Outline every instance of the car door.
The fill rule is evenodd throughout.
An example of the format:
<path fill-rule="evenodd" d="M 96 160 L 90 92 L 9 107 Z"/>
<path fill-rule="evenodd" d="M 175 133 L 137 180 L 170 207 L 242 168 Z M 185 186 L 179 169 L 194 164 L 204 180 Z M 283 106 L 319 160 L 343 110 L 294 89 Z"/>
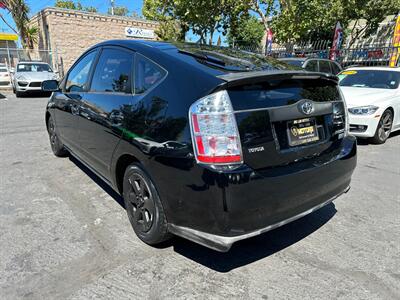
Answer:
<path fill-rule="evenodd" d="M 135 98 L 132 91 L 133 84 L 134 52 L 120 47 L 107 46 L 102 49 L 92 77 L 89 92 L 84 95 L 81 101 L 78 124 L 80 133 L 79 142 L 84 154 L 83 159 L 89 163 L 98 173 L 108 179 L 110 174 L 110 165 L 113 152 L 117 145 L 123 131 L 124 115 L 124 109 L 132 105 Z"/>
<path fill-rule="evenodd" d="M 62 84 L 62 91 L 54 93 L 53 97 L 55 104 L 55 114 L 56 124 L 61 138 L 65 145 L 74 151 L 79 151 L 78 116 L 79 112 L 80 102 L 87 89 L 88 80 L 97 55 L 97 50 L 94 50 L 86 54 L 75 63 L 68 73 Z"/>

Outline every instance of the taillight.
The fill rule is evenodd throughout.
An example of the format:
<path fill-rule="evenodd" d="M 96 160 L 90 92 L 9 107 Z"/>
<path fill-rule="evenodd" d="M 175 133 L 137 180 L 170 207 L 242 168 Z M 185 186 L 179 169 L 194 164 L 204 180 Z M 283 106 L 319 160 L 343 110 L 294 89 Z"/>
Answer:
<path fill-rule="evenodd" d="M 223 90 L 200 99 L 191 105 L 189 112 L 191 131 L 195 155 L 197 162 L 207 164 L 238 164 L 242 163 L 242 154 L 239 134 L 228 93 Z"/>

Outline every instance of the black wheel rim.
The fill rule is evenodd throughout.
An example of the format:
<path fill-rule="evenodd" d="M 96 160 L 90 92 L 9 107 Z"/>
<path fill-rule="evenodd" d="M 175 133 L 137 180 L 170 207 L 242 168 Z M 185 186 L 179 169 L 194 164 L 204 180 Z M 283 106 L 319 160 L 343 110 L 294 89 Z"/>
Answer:
<path fill-rule="evenodd" d="M 145 179 L 141 175 L 137 174 L 132 174 L 128 180 L 129 186 L 128 195 L 127 193 L 128 200 L 131 205 L 131 210 L 135 227 L 144 233 L 149 231 L 153 225 L 155 212 L 155 208 L 153 196 L 147 183 Z"/>
<path fill-rule="evenodd" d="M 392 125 L 392 117 L 391 113 L 387 112 L 382 117 L 379 123 L 378 135 L 381 140 L 386 140 L 390 134 Z"/>
<path fill-rule="evenodd" d="M 48 128 L 50 140 L 51 146 L 54 149 L 56 147 L 57 141 L 57 136 L 55 130 L 54 122 L 53 121 L 51 117 L 49 120 L 49 124 Z"/>

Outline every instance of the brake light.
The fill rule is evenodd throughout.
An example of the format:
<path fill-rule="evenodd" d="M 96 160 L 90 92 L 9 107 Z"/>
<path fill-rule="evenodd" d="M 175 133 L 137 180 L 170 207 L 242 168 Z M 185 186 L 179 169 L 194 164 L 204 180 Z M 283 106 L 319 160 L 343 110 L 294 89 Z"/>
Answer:
<path fill-rule="evenodd" d="M 197 162 L 207 164 L 238 164 L 242 163 L 242 155 L 240 139 L 231 103 L 227 92 L 223 90 L 207 96 L 198 100 L 190 106 L 189 115 L 191 129 L 192 139 L 194 146 L 194 151 Z"/>

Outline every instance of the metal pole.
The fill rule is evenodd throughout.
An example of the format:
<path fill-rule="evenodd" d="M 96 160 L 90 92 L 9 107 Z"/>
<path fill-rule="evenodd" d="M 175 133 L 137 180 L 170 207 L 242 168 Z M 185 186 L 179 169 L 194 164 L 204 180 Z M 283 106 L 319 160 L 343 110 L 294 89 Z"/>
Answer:
<path fill-rule="evenodd" d="M 11 66 L 11 60 L 9 48 L 9 44 L 8 40 L 6 40 L 7 50 L 8 63 L 7 68 L 10 68 Z"/>
<path fill-rule="evenodd" d="M 114 0 L 111 0 L 111 15 L 114 15 Z"/>

